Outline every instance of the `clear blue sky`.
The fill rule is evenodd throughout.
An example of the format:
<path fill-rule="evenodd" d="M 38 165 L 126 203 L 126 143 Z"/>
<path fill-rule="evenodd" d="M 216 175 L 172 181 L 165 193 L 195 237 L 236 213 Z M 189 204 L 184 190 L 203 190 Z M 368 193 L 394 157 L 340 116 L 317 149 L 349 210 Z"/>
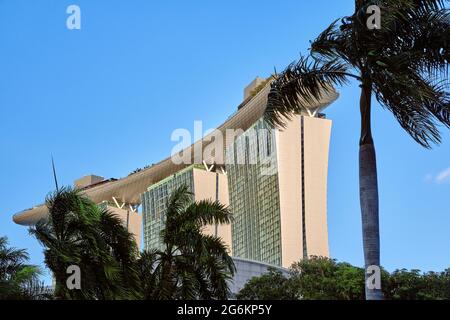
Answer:
<path fill-rule="evenodd" d="M 241 101 L 243 88 L 256 76 L 268 76 L 275 66 L 278 71 L 307 50 L 310 41 L 333 20 L 352 12 L 353 0 L 216 1 L 205 0 L 153 1 L 48 0 L 44 1 L 0 0 L 0 235 L 6 235 L 14 246 L 29 249 L 33 263 L 41 264 L 43 260 L 42 249 L 23 227 L 15 225 L 10 218 L 13 213 L 42 202 L 46 194 L 54 188 L 51 171 L 50 156 L 54 155 L 60 182 L 69 186 L 78 177 L 92 173 L 108 177 L 123 177 L 136 168 L 157 162 L 169 155 L 174 143 L 170 141 L 171 132 L 178 127 L 193 130 L 193 120 L 203 120 L 205 128 L 215 127 L 230 115 Z M 444 132 L 442 144 L 430 151 L 420 147 L 401 129 L 389 112 L 376 105 L 373 118 L 373 130 L 377 149 L 379 174 L 382 264 L 389 270 L 402 267 L 426 270 L 441 270 L 450 266 L 450 172 L 444 173 L 450 166 L 450 132 Z M 359 133 L 358 86 L 340 88 L 341 98 L 326 111 L 333 124 L 329 169 L 328 204 L 329 243 L 332 257 L 358 265 L 363 263 L 358 186 L 358 139 Z M 66 7 L 71 4 L 80 5 L 82 14 L 81 30 L 67 30 L 66 25 Z"/>

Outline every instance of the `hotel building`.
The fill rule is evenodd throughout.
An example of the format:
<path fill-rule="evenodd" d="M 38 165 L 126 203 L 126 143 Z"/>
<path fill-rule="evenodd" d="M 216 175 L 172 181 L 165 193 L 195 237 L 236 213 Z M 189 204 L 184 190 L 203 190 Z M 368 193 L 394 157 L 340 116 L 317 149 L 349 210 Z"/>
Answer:
<path fill-rule="evenodd" d="M 218 201 L 225 206 L 229 205 L 227 177 L 222 173 L 218 172 L 209 171 L 202 165 L 192 165 L 157 183 L 149 187 L 148 190 L 141 195 L 144 235 L 144 248 L 164 249 L 160 235 L 161 231 L 164 227 L 165 219 L 166 205 L 172 190 L 185 185 L 191 193 L 193 201 L 207 200 Z M 231 225 L 209 225 L 204 228 L 203 233 L 218 236 L 227 244 L 231 252 Z"/>
<path fill-rule="evenodd" d="M 96 203 L 104 203 L 117 212 L 138 239 L 143 230 L 144 249 L 161 248 L 159 236 L 164 220 L 166 200 L 174 188 L 182 184 L 187 184 L 196 201 L 204 199 L 217 200 L 229 206 L 234 218 L 232 226 L 207 226 L 203 232 L 220 236 L 229 247 L 234 257 L 247 261 L 255 261 L 287 268 L 294 262 L 312 255 L 328 256 L 327 203 L 327 186 L 328 152 L 332 122 L 323 115 L 323 109 L 337 98 L 337 93 L 323 95 L 323 99 L 310 107 L 305 114 L 292 117 L 284 130 L 273 130 L 262 120 L 271 83 L 257 77 L 244 91 L 244 100 L 233 114 L 216 130 L 225 136 L 222 156 L 204 158 L 194 151 L 199 148 L 203 150 L 212 143 L 214 132 L 181 151 L 189 157 L 190 163 L 177 164 L 170 157 L 150 167 L 121 179 L 104 180 L 94 176 L 87 177 L 81 187 L 82 193 Z M 18 224 L 31 225 L 48 214 L 44 204 L 14 215 L 13 219 Z M 240 133 L 231 139 L 226 133 L 228 129 Z M 142 215 L 143 228 L 135 227 Z M 142 205 L 141 214 L 136 211 Z"/>

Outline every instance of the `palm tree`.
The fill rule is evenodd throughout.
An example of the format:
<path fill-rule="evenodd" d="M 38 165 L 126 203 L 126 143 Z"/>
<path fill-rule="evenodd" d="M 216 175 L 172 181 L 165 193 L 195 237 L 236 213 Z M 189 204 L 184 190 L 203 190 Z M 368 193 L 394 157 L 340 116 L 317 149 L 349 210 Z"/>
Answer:
<path fill-rule="evenodd" d="M 52 272 L 55 280 L 55 298 L 60 299 L 121 299 L 136 298 L 136 290 L 138 283 L 137 273 L 135 269 L 135 263 L 138 256 L 137 248 L 132 236 L 123 225 L 121 220 L 106 209 L 101 208 L 88 199 L 80 195 L 79 191 L 68 188 L 62 188 L 47 197 L 46 202 L 49 213 L 49 217 L 40 221 L 29 230 L 44 247 L 45 263 Z M 68 277 L 67 268 L 72 265 L 79 266 L 81 273 L 81 290 L 69 290 L 66 283 Z"/>
<path fill-rule="evenodd" d="M 355 0 L 355 10 L 353 15 L 334 22 L 327 28 L 312 42 L 309 57 L 301 57 L 299 61 L 288 66 L 281 74 L 275 75 L 268 98 L 265 119 L 274 126 L 283 127 L 292 114 L 299 114 L 306 111 L 308 105 L 317 103 L 325 93 L 333 92 L 333 86 L 346 84 L 351 77 L 359 82 L 361 90 L 360 104 L 361 126 L 359 159 L 360 195 L 365 266 L 380 266 L 378 194 L 376 160 L 374 144 L 371 131 L 371 101 L 373 95 L 381 105 L 391 111 L 402 127 L 423 147 L 430 148 L 433 143 L 439 143 L 441 139 L 437 124 L 441 122 L 447 129 L 450 125 L 450 104 L 448 72 L 450 36 L 449 19 L 449 12 L 445 5 L 446 0 Z M 367 24 L 372 4 L 381 9 L 381 25 L 370 29 Z M 381 289 L 371 289 L 366 284 L 366 299 L 382 299 Z"/>
<path fill-rule="evenodd" d="M 204 226 L 214 224 L 223 224 L 231 222 L 231 215 L 227 208 L 218 202 L 213 202 L 209 200 L 194 202 L 191 194 L 186 186 L 182 186 L 173 191 L 168 201 L 165 219 L 165 228 L 160 232 L 164 245 L 164 250 L 157 250 L 147 251 L 142 254 L 139 263 L 139 269 L 144 299 L 225 299 L 229 296 L 228 281 L 234 274 L 235 268 L 226 246 L 220 238 L 202 233 Z"/>
<path fill-rule="evenodd" d="M 21 300 L 37 299 L 43 291 L 42 286 L 38 279 L 41 272 L 37 266 L 27 264 L 29 257 L 28 253 L 23 249 L 17 249 L 8 247 L 8 242 L 6 237 L 0 237 L 0 300 L 8 299 Z"/>

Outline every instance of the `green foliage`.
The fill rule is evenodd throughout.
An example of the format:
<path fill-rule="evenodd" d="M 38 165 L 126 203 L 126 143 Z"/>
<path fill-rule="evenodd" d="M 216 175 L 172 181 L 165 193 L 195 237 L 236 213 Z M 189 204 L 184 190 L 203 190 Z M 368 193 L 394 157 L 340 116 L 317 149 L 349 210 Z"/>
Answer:
<path fill-rule="evenodd" d="M 165 227 L 161 233 L 165 247 L 163 251 L 156 250 L 144 252 L 138 262 L 142 294 L 145 299 L 227 299 L 230 293 L 227 282 L 233 275 L 235 271 L 234 263 L 228 253 L 228 249 L 220 238 L 202 233 L 203 228 L 207 225 L 230 223 L 231 215 L 226 207 L 217 202 L 206 200 L 194 202 L 186 186 L 173 190 L 167 204 Z"/>
<path fill-rule="evenodd" d="M 123 225 L 119 218 L 105 209 L 98 206 L 88 199 L 80 195 L 78 191 L 68 188 L 62 188 L 47 197 L 46 202 L 49 212 L 49 217 L 38 222 L 30 231 L 44 247 L 45 264 L 52 271 L 55 281 L 55 289 L 54 294 L 56 299 L 124 299 L 137 298 L 136 291 L 138 284 L 137 274 L 134 267 L 138 254 L 133 237 Z M 69 290 L 66 285 L 67 269 L 71 264 L 79 267 L 81 271 L 81 289 Z"/>
<path fill-rule="evenodd" d="M 294 300 L 299 298 L 292 281 L 287 278 L 278 270 L 271 268 L 268 273 L 261 276 L 250 279 L 243 289 L 237 294 L 236 298 L 239 300 Z"/>
<path fill-rule="evenodd" d="M 334 260 L 322 257 L 311 257 L 310 259 L 301 261 L 293 264 L 291 269 L 293 273 L 291 280 L 294 284 L 294 286 L 299 293 L 299 296 L 306 300 L 341 300 L 364 299 L 364 270 L 360 268 L 354 267 L 346 263 L 338 263 Z"/>
<path fill-rule="evenodd" d="M 355 267 L 347 263 L 337 263 L 337 269 L 335 273 L 336 279 L 336 288 L 339 293 L 339 299 L 346 300 L 364 300 L 364 269 Z"/>
<path fill-rule="evenodd" d="M 201 233 L 207 224 L 231 223 L 231 216 L 227 208 L 217 202 L 205 201 L 194 202 L 186 187 L 181 187 L 173 192 L 167 205 L 166 226 L 161 235 L 166 247 L 164 251 L 147 251 L 139 255 L 133 237 L 124 226 L 120 218 L 107 211 L 106 207 L 98 206 L 75 190 L 68 188 L 61 189 L 47 197 L 46 202 L 49 212 L 49 217 L 30 229 L 30 233 L 35 236 L 44 247 L 45 263 L 52 272 L 56 283 L 54 294 L 56 299 L 198 299 L 226 299 L 229 294 L 227 281 L 233 276 L 235 269 L 227 248 L 219 238 Z M 79 266 L 81 273 L 81 289 L 69 290 L 66 285 L 67 268 L 71 265 Z M 21 275 L 24 279 L 31 269 L 23 269 Z"/>
<path fill-rule="evenodd" d="M 17 249 L 8 247 L 8 242 L 6 237 L 0 237 L 0 300 L 8 299 L 21 300 L 28 300 L 44 298 L 45 288 L 39 280 L 39 276 L 41 275 L 41 270 L 36 266 L 27 264 L 29 257 L 26 251 L 22 249 Z"/>
<path fill-rule="evenodd" d="M 419 270 L 413 270 L 409 271 L 404 269 L 394 271 L 390 276 L 386 286 L 385 293 L 386 298 L 390 299 L 411 300 L 446 300 L 450 299 L 450 268 L 442 272 L 430 272 L 421 274 Z"/>
<path fill-rule="evenodd" d="M 443 0 L 360 0 L 354 14 L 335 21 L 327 28 L 311 43 L 310 56 L 300 58 L 298 62 L 291 63 L 282 73 L 276 75 L 271 85 L 265 117 L 272 125 L 283 126 L 286 118 L 290 118 L 295 113 L 305 112 L 310 104 L 317 104 L 326 93 L 332 93 L 334 84 L 339 86 L 348 82 L 349 78 L 354 78 L 372 92 L 380 104 L 392 113 L 399 123 L 420 145 L 427 147 L 440 142 L 439 125 L 450 128 L 450 100 L 448 75 L 450 56 L 450 13 Z M 366 24 L 368 19 L 367 8 L 371 5 L 378 5 L 382 13 L 382 24 L 380 29 L 369 29 Z"/>
<path fill-rule="evenodd" d="M 237 295 L 237 299 L 244 300 L 250 299 L 255 300 L 285 299 L 290 300 L 302 299 L 307 300 L 363 300 L 365 296 L 364 284 L 364 269 L 353 266 L 347 263 L 338 263 L 332 259 L 321 257 L 312 257 L 308 259 L 292 264 L 290 277 L 285 277 L 279 272 L 272 270 L 268 273 L 259 277 L 252 278 Z M 397 270 L 390 274 L 382 269 L 382 285 L 385 298 L 392 300 L 450 300 L 450 269 L 438 273 L 434 272 L 422 273 L 418 270 L 403 270 Z"/>

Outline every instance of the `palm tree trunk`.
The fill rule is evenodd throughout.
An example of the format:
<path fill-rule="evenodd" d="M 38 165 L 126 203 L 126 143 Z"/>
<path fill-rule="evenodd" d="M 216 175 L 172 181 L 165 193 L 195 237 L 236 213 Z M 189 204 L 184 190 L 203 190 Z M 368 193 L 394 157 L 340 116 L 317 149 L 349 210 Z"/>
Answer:
<path fill-rule="evenodd" d="M 365 286 L 366 300 L 382 300 L 381 281 L 371 282 L 375 277 L 379 277 L 374 280 L 379 280 L 381 276 L 380 272 L 380 251 L 379 228 L 379 214 L 377 174 L 375 149 L 371 132 L 371 101 L 372 85 L 370 80 L 363 80 L 360 103 L 361 119 L 361 133 L 359 157 L 359 175 L 360 201 L 362 220 L 363 247 L 364 249 L 366 286 Z M 377 274 L 373 274 L 374 267 Z"/>

